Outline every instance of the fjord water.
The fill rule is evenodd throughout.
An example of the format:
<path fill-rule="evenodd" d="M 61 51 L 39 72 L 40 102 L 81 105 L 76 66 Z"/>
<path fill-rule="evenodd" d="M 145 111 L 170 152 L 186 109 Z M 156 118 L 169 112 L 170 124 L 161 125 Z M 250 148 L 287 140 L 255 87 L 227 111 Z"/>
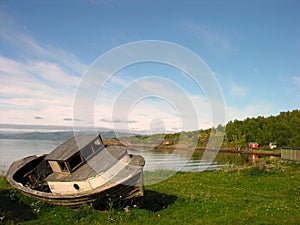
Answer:
<path fill-rule="evenodd" d="M 157 152 L 147 149 L 149 150 L 129 150 L 130 153 L 142 155 L 145 158 L 146 162 L 144 169 L 146 171 L 165 170 L 188 171 L 197 171 L 218 169 L 222 166 L 233 164 L 243 164 L 249 161 L 248 155 L 233 153 L 229 153 L 219 152 L 212 163 L 202 159 L 203 151 L 196 150 L 191 158 L 181 154 L 169 154 Z M 63 140 L 53 140 L 21 139 L 0 139 L 0 172 L 4 173 L 8 169 L 12 162 L 28 156 L 49 153 L 62 143 L 65 141 Z"/>
<path fill-rule="evenodd" d="M 5 172 L 13 161 L 26 157 L 26 156 L 42 154 L 51 152 L 53 150 L 64 141 L 60 140 L 39 140 L 17 139 L 0 139 L 0 170 L 2 170 L 2 172 Z"/>
<path fill-rule="evenodd" d="M 168 170 L 175 171 L 190 172 L 194 172 L 206 170 L 212 170 L 219 169 L 221 165 L 216 162 L 210 162 L 202 159 L 202 157 L 190 157 L 183 154 L 171 154 L 163 153 L 152 151 L 130 151 L 130 153 L 142 155 L 145 159 L 146 162 L 144 168 L 145 171 Z"/>
<path fill-rule="evenodd" d="M 138 151 L 134 150 L 129 153 L 136 154 L 140 154 L 145 158 L 146 162 L 144 169 L 145 171 L 166 170 L 189 171 L 197 171 L 217 169 L 225 164 L 236 163 L 245 163 L 247 157 L 244 155 L 229 153 L 219 153 L 213 162 L 208 162 L 202 159 L 203 151 L 196 151 L 193 156 L 190 158 L 184 155 L 178 154 L 166 154 L 153 151 Z M 39 140 L 17 139 L 0 139 L 0 172 L 5 172 L 9 167 L 13 161 L 18 160 L 27 156 L 34 155 L 49 153 L 53 150 L 59 145 L 65 141 L 61 140 Z"/>
<path fill-rule="evenodd" d="M 5 172 L 13 161 L 32 155 L 44 154 L 50 152 L 63 142 L 63 140 L 38 140 L 16 139 L 0 139 L 0 170 Z M 180 171 L 192 171 L 199 170 L 205 167 L 208 169 L 215 169 L 218 163 L 213 163 L 211 164 L 202 160 L 200 156 L 190 159 L 183 155 L 175 154 L 164 154 L 156 152 L 150 151 L 130 151 L 134 154 L 139 154 L 143 156 L 146 160 L 146 164 L 144 169 L 147 171 L 162 170 L 176 170 L 180 169 Z"/>

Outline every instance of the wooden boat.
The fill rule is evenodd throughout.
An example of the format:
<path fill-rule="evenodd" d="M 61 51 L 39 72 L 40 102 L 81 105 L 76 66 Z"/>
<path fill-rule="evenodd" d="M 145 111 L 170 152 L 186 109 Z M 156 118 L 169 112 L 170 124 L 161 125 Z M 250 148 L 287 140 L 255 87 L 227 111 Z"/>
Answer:
<path fill-rule="evenodd" d="M 22 192 L 43 201 L 47 201 L 56 205 L 76 207 L 86 203 L 105 205 L 109 202 L 124 201 L 135 201 L 143 196 L 143 168 L 145 161 L 143 157 L 139 155 L 132 155 L 128 153 L 126 148 L 122 146 L 105 146 L 100 135 L 79 135 L 68 140 L 56 148 L 49 154 L 30 156 L 17 161 L 13 162 L 8 171 L 6 177 L 9 183 Z"/>

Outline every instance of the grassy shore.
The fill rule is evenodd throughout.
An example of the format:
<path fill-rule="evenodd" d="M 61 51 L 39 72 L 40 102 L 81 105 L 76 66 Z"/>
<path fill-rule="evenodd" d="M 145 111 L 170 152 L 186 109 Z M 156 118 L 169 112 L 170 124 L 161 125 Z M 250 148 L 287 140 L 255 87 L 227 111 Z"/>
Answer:
<path fill-rule="evenodd" d="M 241 168 L 230 167 L 222 171 L 210 171 L 198 173 L 178 173 L 169 179 L 157 184 L 145 187 L 145 200 L 139 209 L 119 205 L 115 207 L 109 205 L 107 209 L 103 211 L 96 210 L 90 206 L 84 206 L 79 209 L 72 209 L 65 207 L 55 207 L 42 202 L 38 202 L 14 190 L 6 181 L 4 176 L 0 176 L 0 223 L 16 224 L 14 223 L 27 224 L 117 224 L 232 224 L 300 224 L 300 165 L 295 163 L 265 162 L 260 162 Z M 148 173 L 145 179 L 156 179 L 158 174 Z"/>

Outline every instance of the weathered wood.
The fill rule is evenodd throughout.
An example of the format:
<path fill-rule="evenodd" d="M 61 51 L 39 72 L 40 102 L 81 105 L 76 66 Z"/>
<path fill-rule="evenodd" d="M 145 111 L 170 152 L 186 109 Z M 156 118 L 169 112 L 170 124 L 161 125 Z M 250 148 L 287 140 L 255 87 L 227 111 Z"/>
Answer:
<path fill-rule="evenodd" d="M 50 164 L 56 160 L 60 160 L 58 149 L 65 150 L 66 146 L 73 146 L 74 142 L 74 138 L 61 145 L 64 147 L 59 147 L 55 149 L 55 154 L 49 153 L 53 156 L 46 155 L 38 156 L 31 156 L 14 162 L 9 169 L 6 176 L 8 182 L 18 189 L 26 194 L 41 200 L 50 202 L 57 205 L 62 205 L 74 207 L 84 203 L 88 203 L 97 202 L 97 204 L 104 204 L 108 201 L 126 200 L 143 196 L 143 168 L 145 161 L 143 157 L 135 155 L 129 155 L 125 147 L 119 146 L 110 146 L 102 149 L 87 160 L 75 170 L 70 173 L 59 173 L 51 170 L 47 160 L 50 160 Z M 82 149 L 77 146 L 78 150 L 69 150 L 67 154 L 62 153 L 64 159 L 70 156 L 71 151 L 75 154 Z M 96 137 L 90 137 L 89 140 L 94 141 Z M 81 139 L 84 142 L 89 139 Z M 86 147 L 83 143 L 81 147 Z"/>
<path fill-rule="evenodd" d="M 56 148 L 48 155 L 47 154 L 46 160 L 51 161 L 57 161 L 55 160 L 65 161 L 71 157 L 93 141 L 94 140 L 101 137 L 99 135 L 91 134 L 89 135 L 80 135 L 71 138 Z"/>

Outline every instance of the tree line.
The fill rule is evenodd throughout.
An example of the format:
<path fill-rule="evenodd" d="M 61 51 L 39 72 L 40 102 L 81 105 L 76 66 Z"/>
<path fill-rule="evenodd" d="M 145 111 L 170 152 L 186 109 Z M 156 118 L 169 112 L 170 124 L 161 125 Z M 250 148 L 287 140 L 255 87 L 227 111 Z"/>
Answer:
<path fill-rule="evenodd" d="M 189 140 L 189 137 L 198 137 L 198 147 L 205 147 L 208 142 L 211 135 L 217 135 L 225 131 L 225 134 L 222 147 L 248 147 L 249 142 L 257 142 L 260 147 L 268 147 L 271 142 L 276 143 L 278 147 L 300 147 L 300 110 L 292 110 L 294 111 L 281 112 L 279 115 L 266 117 L 261 116 L 254 118 L 247 118 L 243 120 L 234 120 L 227 123 L 226 126 L 219 125 L 219 127 L 202 130 L 190 132 L 184 132 L 172 134 L 165 134 L 165 138 L 170 141 L 171 144 L 177 144 L 179 137 L 186 136 L 185 140 Z"/>
<path fill-rule="evenodd" d="M 275 142 L 280 147 L 300 147 L 300 110 L 294 110 L 292 111 L 282 112 L 276 116 L 264 117 L 260 116 L 256 118 L 248 118 L 242 121 L 238 120 L 231 121 L 227 123 L 226 128 L 226 133 L 224 141 L 224 145 L 231 146 L 235 146 L 239 145 L 244 146 L 251 142 L 256 142 L 260 144 L 260 146 L 268 146 L 270 142 Z"/>
<path fill-rule="evenodd" d="M 132 144 L 147 144 L 152 143 L 156 144 L 161 141 L 161 143 L 169 143 L 166 145 L 174 145 L 180 142 L 183 142 L 187 144 L 196 142 L 198 147 L 206 147 L 212 135 L 215 136 L 221 135 L 225 132 L 222 148 L 231 147 L 235 148 L 239 147 L 243 148 L 248 147 L 249 142 L 257 142 L 261 148 L 268 148 L 270 142 L 276 143 L 278 147 L 300 147 L 300 110 L 292 110 L 294 111 L 281 112 L 279 115 L 266 117 L 261 116 L 254 118 L 247 118 L 243 120 L 237 120 L 229 121 L 225 126 L 219 125 L 215 128 L 204 129 L 195 131 L 163 134 L 156 134 L 147 136 L 143 136 L 133 139 L 130 137 L 123 138 L 131 141 Z"/>

